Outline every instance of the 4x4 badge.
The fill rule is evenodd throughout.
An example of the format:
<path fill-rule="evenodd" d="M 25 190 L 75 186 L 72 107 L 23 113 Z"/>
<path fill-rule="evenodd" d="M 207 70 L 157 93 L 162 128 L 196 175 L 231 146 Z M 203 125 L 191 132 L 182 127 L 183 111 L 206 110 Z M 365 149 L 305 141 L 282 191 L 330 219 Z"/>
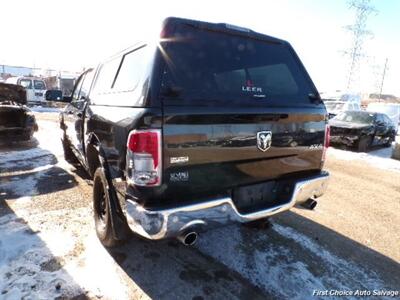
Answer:
<path fill-rule="evenodd" d="M 257 148 L 264 152 L 268 150 L 271 146 L 272 140 L 272 132 L 270 131 L 261 131 L 257 133 Z"/>

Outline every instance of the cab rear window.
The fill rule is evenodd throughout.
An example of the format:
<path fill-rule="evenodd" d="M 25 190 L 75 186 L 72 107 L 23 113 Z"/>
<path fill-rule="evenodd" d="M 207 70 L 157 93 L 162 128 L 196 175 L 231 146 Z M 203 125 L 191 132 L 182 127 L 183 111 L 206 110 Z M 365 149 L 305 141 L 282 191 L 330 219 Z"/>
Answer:
<path fill-rule="evenodd" d="M 169 86 L 175 91 L 180 91 L 167 96 L 167 100 L 177 103 L 198 102 L 249 102 L 269 100 L 268 103 L 280 103 L 284 101 L 303 103 L 311 103 L 307 94 L 316 93 L 308 76 L 291 49 L 287 44 L 283 43 L 252 38 L 234 34 L 197 28 L 182 23 L 177 28 L 173 38 L 161 43 L 161 52 L 166 63 L 162 84 L 164 89 L 168 91 Z"/>
<path fill-rule="evenodd" d="M 39 80 L 34 80 L 34 89 L 39 90 L 44 90 L 46 89 L 45 84 L 43 81 Z"/>

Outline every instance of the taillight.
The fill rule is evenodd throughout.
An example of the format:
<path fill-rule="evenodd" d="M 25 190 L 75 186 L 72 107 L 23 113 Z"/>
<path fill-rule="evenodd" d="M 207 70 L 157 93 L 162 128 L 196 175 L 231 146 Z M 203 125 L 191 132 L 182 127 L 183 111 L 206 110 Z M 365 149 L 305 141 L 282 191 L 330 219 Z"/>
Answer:
<path fill-rule="evenodd" d="M 325 135 L 323 151 L 322 160 L 324 162 L 326 158 L 326 153 L 330 143 L 330 128 L 328 124 L 327 124 L 325 128 Z"/>
<path fill-rule="evenodd" d="M 161 184 L 161 130 L 155 129 L 149 130 L 134 130 L 130 132 L 127 144 L 127 170 L 128 182 L 135 185 L 144 186 L 157 186 Z"/>

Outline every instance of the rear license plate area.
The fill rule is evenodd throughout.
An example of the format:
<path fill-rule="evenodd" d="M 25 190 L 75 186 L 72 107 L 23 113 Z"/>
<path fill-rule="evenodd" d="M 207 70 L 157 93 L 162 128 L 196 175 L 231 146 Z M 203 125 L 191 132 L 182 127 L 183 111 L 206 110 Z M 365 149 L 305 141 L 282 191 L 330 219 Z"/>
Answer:
<path fill-rule="evenodd" d="M 271 208 L 272 207 L 289 202 L 290 200 L 292 189 L 292 184 L 286 181 L 269 181 L 263 183 L 239 187 L 233 189 L 233 200 L 238 210 L 242 213 L 246 213 L 263 209 Z"/>

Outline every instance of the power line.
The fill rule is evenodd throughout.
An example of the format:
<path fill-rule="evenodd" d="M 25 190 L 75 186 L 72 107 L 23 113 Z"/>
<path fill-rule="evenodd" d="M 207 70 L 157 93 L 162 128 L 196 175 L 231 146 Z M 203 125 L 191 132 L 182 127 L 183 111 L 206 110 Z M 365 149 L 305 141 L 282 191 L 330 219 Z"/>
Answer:
<path fill-rule="evenodd" d="M 349 9 L 355 10 L 355 20 L 354 24 L 344 27 L 352 34 L 352 45 L 345 53 L 349 58 L 350 61 L 349 66 L 349 71 L 347 81 L 347 91 L 353 88 L 355 78 L 358 74 L 359 69 L 360 65 L 360 58 L 364 57 L 363 46 L 366 38 L 373 36 L 372 32 L 366 29 L 368 16 L 373 13 L 377 13 L 377 10 L 370 4 L 371 0 L 349 0 L 348 3 Z"/>
<path fill-rule="evenodd" d="M 388 58 L 386 58 L 384 67 L 382 77 L 380 88 L 379 97 L 379 102 L 381 99 L 382 95 L 382 91 L 385 77 L 387 68 Z"/>

